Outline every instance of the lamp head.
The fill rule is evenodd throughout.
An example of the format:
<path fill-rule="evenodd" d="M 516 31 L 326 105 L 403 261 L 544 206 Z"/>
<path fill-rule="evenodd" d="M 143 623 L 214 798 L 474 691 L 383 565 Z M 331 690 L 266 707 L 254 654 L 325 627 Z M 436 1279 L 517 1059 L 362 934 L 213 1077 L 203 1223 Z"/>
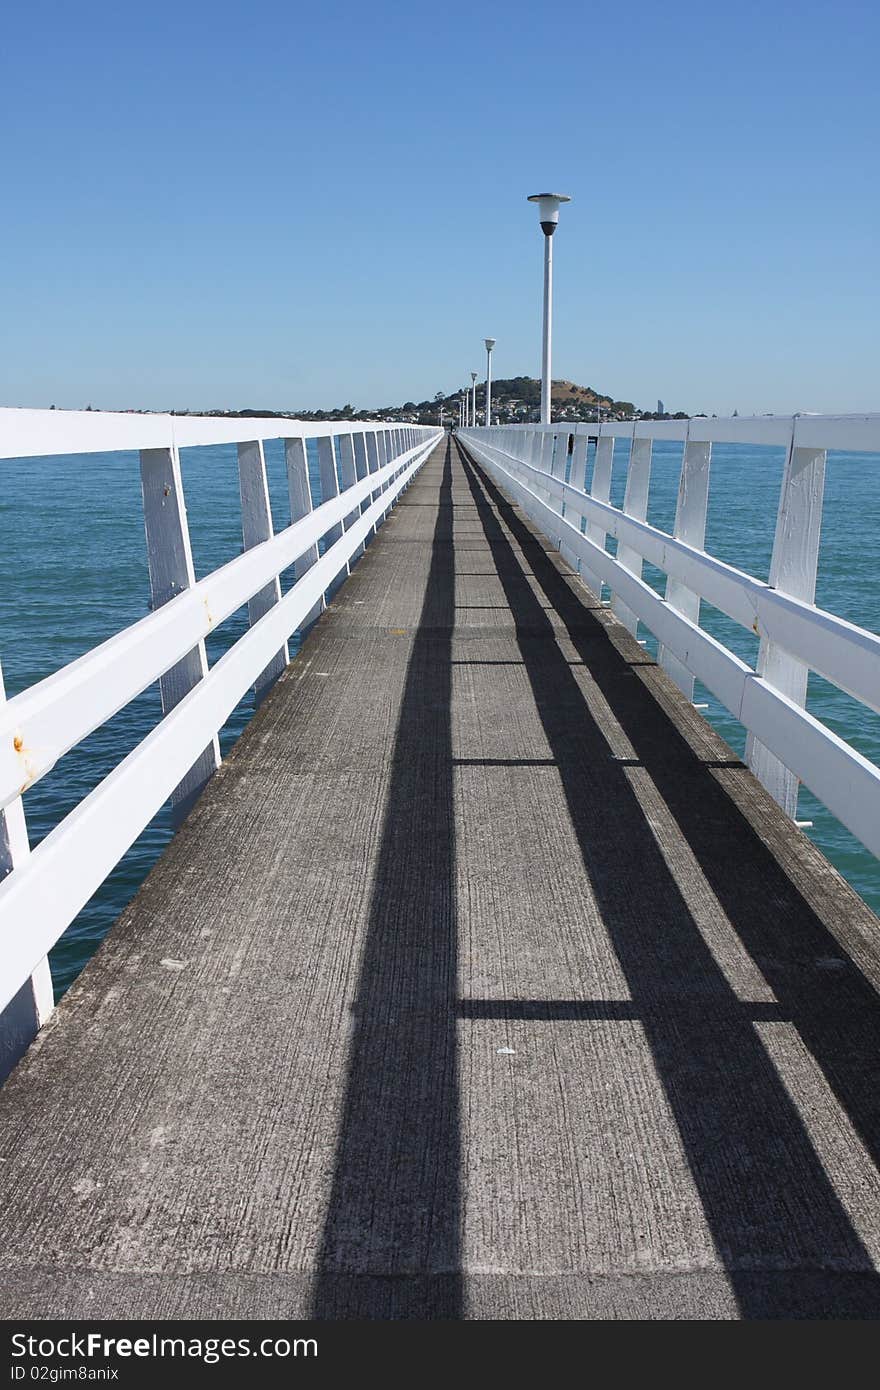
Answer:
<path fill-rule="evenodd" d="M 538 203 L 541 226 L 546 236 L 551 236 L 556 228 L 559 216 L 559 209 L 562 203 L 566 203 L 572 199 L 567 195 L 548 193 L 529 195 L 528 201 Z"/>
<path fill-rule="evenodd" d="M 478 374 L 479 373 L 473 372 L 471 372 L 471 376 L 472 382 L 475 382 L 477 378 Z"/>
<path fill-rule="evenodd" d="M 496 341 L 494 338 L 486 338 L 484 341 L 487 351 L 487 352 L 491 352 L 495 345 Z"/>

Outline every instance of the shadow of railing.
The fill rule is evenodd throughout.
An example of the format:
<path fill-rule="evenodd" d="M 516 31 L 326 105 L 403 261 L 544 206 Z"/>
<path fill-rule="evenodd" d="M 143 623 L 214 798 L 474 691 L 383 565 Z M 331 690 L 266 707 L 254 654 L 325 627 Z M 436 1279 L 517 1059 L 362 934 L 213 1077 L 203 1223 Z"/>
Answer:
<path fill-rule="evenodd" d="M 312 1313 L 319 1318 L 456 1318 L 461 1310 L 459 1230 L 460 1141 L 456 1058 L 457 928 L 454 882 L 455 842 L 451 732 L 451 648 L 454 608 L 452 458 L 447 440 L 423 611 L 406 672 L 354 1012 L 356 1016 L 333 1177 L 319 1258 Z"/>
<path fill-rule="evenodd" d="M 880 1089 L 876 1084 L 880 1037 L 879 998 L 718 781 L 718 762 L 702 762 L 512 505 L 483 470 L 465 458 L 465 471 L 516 627 L 518 644 L 592 890 L 632 996 L 624 1001 L 464 1000 L 459 1011 L 470 1018 L 637 1019 L 644 1030 L 721 1263 L 745 1316 L 876 1316 L 880 1309 L 880 1282 L 871 1259 L 757 1026 L 791 1022 L 875 1163 L 880 1155 Z M 733 930 L 776 996 L 776 1003 L 740 1001 L 697 925 L 630 780 L 634 766 L 651 779 Z M 572 666 L 561 651 L 544 598 L 574 646 L 584 668 L 636 752 L 635 759 L 617 762 L 591 712 Z M 514 558 L 514 543 L 543 594 L 539 596 Z M 749 775 L 734 757 L 723 775 Z M 825 1271 L 837 1272 L 830 1306 Z"/>

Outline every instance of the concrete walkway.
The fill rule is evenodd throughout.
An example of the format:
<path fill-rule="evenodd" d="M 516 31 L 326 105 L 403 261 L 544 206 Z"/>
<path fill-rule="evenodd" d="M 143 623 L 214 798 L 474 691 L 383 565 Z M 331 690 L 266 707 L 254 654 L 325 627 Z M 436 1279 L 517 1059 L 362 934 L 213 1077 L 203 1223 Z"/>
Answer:
<path fill-rule="evenodd" d="M 880 1314 L 880 1006 L 880 923 L 774 805 L 735 756 L 486 477 L 446 442 L 435 451 L 144 885 L 0 1095 L 0 1314 L 5 1317 L 683 1317 Z"/>

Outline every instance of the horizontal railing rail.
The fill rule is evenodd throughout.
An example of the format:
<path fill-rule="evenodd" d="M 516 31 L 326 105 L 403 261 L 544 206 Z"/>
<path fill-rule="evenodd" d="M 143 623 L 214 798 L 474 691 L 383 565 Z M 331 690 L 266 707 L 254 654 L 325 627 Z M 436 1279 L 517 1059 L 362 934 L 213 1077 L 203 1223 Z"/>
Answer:
<path fill-rule="evenodd" d="M 249 687 L 261 696 L 287 663 L 287 639 L 321 612 L 327 594 L 351 566 L 442 435 L 438 429 L 409 425 L 179 417 L 0 410 L 0 458 L 137 449 L 140 459 L 153 612 L 7 702 L 0 697 L 0 1049 L 3 1042 L 3 1010 L 31 987 L 34 1031 L 51 1009 L 44 957 L 164 803 L 171 799 L 181 815 L 219 763 L 218 734 Z M 163 719 L 33 850 L 29 852 L 20 798 L 69 751 L 157 680 L 161 686 Z M 180 447 L 216 443 L 238 444 L 244 551 L 197 582 L 194 575 L 179 460 Z M 284 440 L 292 524 L 275 534 L 271 522 L 263 441 Z M 249 607 L 250 629 L 209 669 L 204 638 L 245 604 Z M 316 439 L 323 501 L 313 507 L 306 441 Z M 279 576 L 293 565 L 296 582 L 282 598 Z"/>
<path fill-rule="evenodd" d="M 880 453 L 880 413 L 840 415 L 803 414 L 720 417 L 697 416 L 679 420 L 636 420 L 589 422 L 524 423 L 492 427 L 492 434 L 510 436 L 547 434 L 553 437 L 561 433 L 577 437 L 590 438 L 639 439 L 676 442 L 766 445 L 805 447 L 852 452 Z M 476 431 L 481 435 L 488 433 L 483 426 Z"/>
<path fill-rule="evenodd" d="M 807 676 L 811 669 L 873 711 L 880 711 L 880 636 L 814 605 L 826 453 L 829 449 L 880 454 L 880 416 L 837 417 L 797 416 L 512 426 L 460 430 L 465 445 L 516 498 L 539 527 L 580 569 L 585 582 L 600 596 L 603 583 L 612 592 L 611 607 L 634 634 L 640 621 L 658 639 L 660 663 L 690 699 L 697 677 L 747 730 L 746 758 L 753 771 L 792 817 L 796 816 L 798 784 L 802 781 L 873 854 L 880 855 L 880 769 L 805 709 Z M 707 553 L 704 548 L 712 443 L 741 443 L 784 446 L 786 452 L 768 584 Z M 652 443 L 656 438 L 684 444 L 673 535 L 647 522 Z M 752 667 L 699 626 L 701 598 L 760 638 L 757 666 Z M 631 441 L 623 509 L 609 502 L 615 441 Z M 642 578 L 643 560 L 667 574 L 665 597 Z M 590 493 L 577 483 L 584 479 L 589 439 L 596 440 Z M 616 557 L 605 548 L 609 535 L 618 541 Z"/>
<path fill-rule="evenodd" d="M 0 458 L 20 458 L 150 449 L 168 447 L 183 448 L 222 444 L 297 438 L 305 440 L 337 436 L 360 436 L 382 431 L 403 430 L 424 431 L 433 427 L 370 421 L 306 421 L 285 417 L 219 417 L 123 412 L 42 410 L 22 408 L 0 408 Z"/>

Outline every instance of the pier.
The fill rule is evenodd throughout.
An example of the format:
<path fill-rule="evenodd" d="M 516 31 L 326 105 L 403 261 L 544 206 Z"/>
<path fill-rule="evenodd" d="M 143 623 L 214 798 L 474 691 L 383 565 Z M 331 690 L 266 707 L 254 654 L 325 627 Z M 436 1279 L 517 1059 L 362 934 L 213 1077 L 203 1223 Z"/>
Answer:
<path fill-rule="evenodd" d="M 7 875 L 0 886 L 0 977 L 9 1075 L 0 1092 L 0 1315 L 7 1318 L 721 1318 L 878 1316 L 880 1305 L 880 921 L 794 822 L 800 779 L 875 853 L 880 845 L 880 772 L 804 709 L 809 669 L 877 709 L 880 638 L 813 605 L 826 449 L 880 449 L 878 418 L 704 421 L 466 429 L 454 434 L 408 425 L 295 428 L 295 421 L 201 421 L 134 418 L 0 411 L 3 456 L 135 447 L 140 454 L 153 612 L 94 652 L 0 707 L 0 787 Z M 787 447 L 770 585 L 722 564 L 703 550 L 713 440 L 752 438 Z M 160 677 L 165 718 L 34 852 L 26 847 L 27 788 L 88 733 Z M 84 971 L 53 1011 L 45 956 L 104 876 L 169 797 L 180 823 L 171 843 Z M 197 583 L 189 547 L 178 449 L 225 440 L 239 448 L 243 554 Z M 652 439 L 680 441 L 683 473 L 674 536 L 646 521 Z M 701 596 L 759 634 L 762 656 L 753 670 L 698 627 Z M 695 677 L 717 693 L 750 731 L 745 761 L 734 754 L 693 705 Z M 292 525 L 275 533 L 268 498 L 263 442 L 284 437 Z M 249 633 L 209 670 L 203 637 L 247 601 Z M 215 736 L 242 693 L 253 686 L 258 708 L 222 763 Z M 609 504 L 615 440 L 629 447 L 626 504 Z M 668 573 L 665 597 L 644 582 L 643 559 Z M 315 437 L 322 498 L 313 506 L 307 463 Z M 642 621 L 662 644 L 656 659 L 639 639 Z M 296 583 L 283 595 L 277 576 L 295 563 Z"/>

